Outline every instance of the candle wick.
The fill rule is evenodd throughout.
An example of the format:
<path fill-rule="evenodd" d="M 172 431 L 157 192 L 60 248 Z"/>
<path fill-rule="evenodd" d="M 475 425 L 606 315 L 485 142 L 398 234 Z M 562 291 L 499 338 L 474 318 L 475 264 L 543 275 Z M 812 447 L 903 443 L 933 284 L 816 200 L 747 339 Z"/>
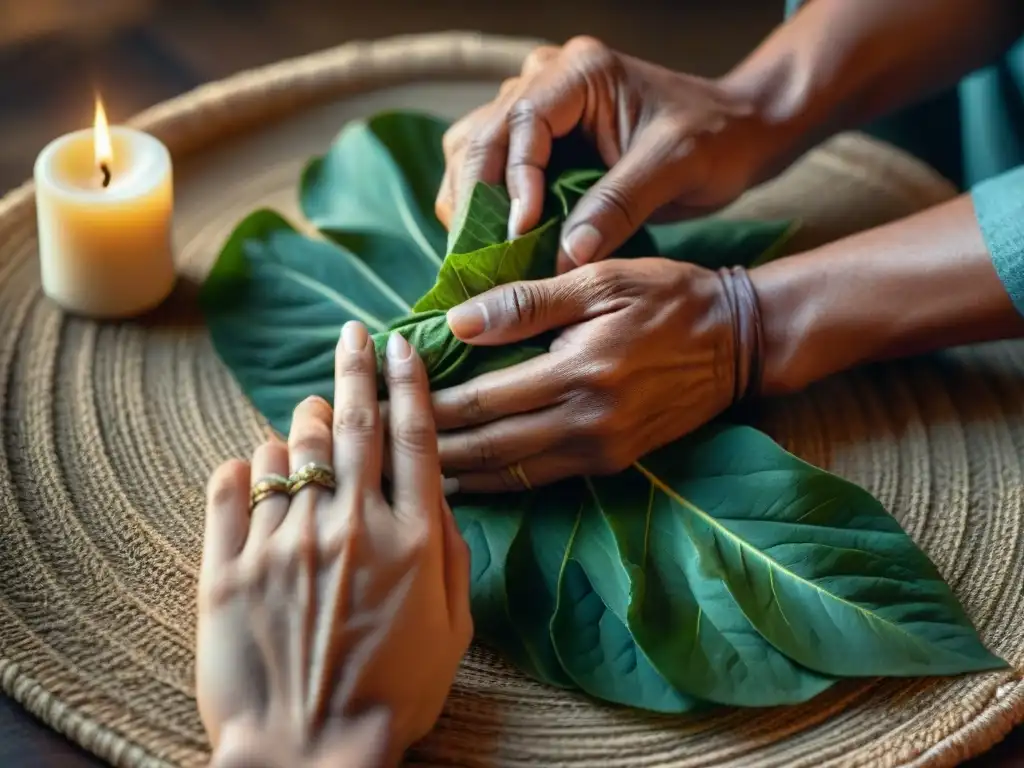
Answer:
<path fill-rule="evenodd" d="M 102 185 L 105 189 L 109 186 L 111 179 L 111 173 L 106 163 L 101 163 L 100 168 L 103 174 L 103 180 Z"/>

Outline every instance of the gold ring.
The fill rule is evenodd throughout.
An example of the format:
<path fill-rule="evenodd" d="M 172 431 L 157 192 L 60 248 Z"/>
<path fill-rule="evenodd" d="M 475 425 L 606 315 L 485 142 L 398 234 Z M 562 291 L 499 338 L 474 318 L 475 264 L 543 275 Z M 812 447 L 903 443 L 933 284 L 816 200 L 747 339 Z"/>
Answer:
<path fill-rule="evenodd" d="M 312 461 L 296 471 L 289 476 L 290 492 L 293 496 L 308 485 L 313 484 L 329 490 L 334 490 L 336 486 L 334 471 L 330 466 Z"/>
<path fill-rule="evenodd" d="M 512 477 L 516 479 L 526 490 L 531 490 L 532 486 L 521 464 L 518 462 L 508 467 L 508 471 Z"/>
<path fill-rule="evenodd" d="M 282 494 L 289 495 L 291 486 L 289 479 L 277 474 L 271 474 L 262 478 L 252 486 L 250 496 L 250 509 L 254 508 L 260 502 L 275 494 Z"/>

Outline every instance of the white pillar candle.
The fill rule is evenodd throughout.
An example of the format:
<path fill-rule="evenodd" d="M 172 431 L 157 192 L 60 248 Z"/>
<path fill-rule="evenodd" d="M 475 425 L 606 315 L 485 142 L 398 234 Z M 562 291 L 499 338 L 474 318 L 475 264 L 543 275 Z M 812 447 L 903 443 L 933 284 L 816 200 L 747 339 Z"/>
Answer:
<path fill-rule="evenodd" d="M 134 317 L 156 307 L 170 294 L 176 282 L 171 239 L 173 211 L 172 163 L 167 148 L 153 136 L 123 127 L 108 128 L 101 104 L 97 102 L 96 126 L 54 139 L 38 156 L 34 170 L 42 283 L 45 294 L 67 311 L 91 317 L 108 319 Z"/>

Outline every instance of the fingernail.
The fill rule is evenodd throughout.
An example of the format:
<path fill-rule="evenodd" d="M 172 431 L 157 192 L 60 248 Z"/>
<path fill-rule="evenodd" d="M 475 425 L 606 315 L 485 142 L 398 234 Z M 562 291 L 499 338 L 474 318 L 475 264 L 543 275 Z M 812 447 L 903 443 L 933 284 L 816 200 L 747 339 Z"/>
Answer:
<path fill-rule="evenodd" d="M 521 202 L 519 198 L 515 198 L 511 200 L 508 222 L 508 227 L 507 238 L 510 240 L 517 238 L 520 234 Z"/>
<path fill-rule="evenodd" d="M 366 329 L 361 323 L 354 321 L 349 321 L 343 326 L 341 335 L 344 348 L 348 351 L 353 352 L 357 352 L 362 351 L 366 347 L 368 336 Z"/>
<path fill-rule="evenodd" d="M 442 482 L 443 494 L 447 496 L 453 495 L 459 492 L 459 480 L 456 478 L 448 478 L 442 476 Z"/>
<path fill-rule="evenodd" d="M 388 359 L 397 362 L 403 361 L 409 358 L 412 352 L 412 348 L 408 341 L 397 331 L 391 333 L 388 339 L 386 350 Z"/>
<path fill-rule="evenodd" d="M 589 224 L 581 224 L 576 227 L 563 238 L 562 249 L 566 256 L 575 264 L 579 266 L 589 263 L 594 259 L 601 245 L 602 239 L 601 233 L 593 226 Z"/>
<path fill-rule="evenodd" d="M 447 314 L 448 324 L 454 334 L 461 339 L 470 339 L 478 336 L 488 329 L 489 319 L 486 306 L 478 302 L 463 304 L 450 309 Z"/>

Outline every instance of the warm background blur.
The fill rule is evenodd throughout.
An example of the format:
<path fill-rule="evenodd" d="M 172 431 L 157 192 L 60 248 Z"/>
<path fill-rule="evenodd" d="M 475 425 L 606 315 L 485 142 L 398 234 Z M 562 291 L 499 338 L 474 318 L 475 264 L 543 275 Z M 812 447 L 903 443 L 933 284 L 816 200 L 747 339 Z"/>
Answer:
<path fill-rule="evenodd" d="M 69 130 L 91 126 L 93 88 L 102 92 L 111 121 L 120 121 L 151 104 L 243 69 L 354 40 L 409 33 L 462 29 L 563 41 L 575 34 L 589 33 L 624 51 L 699 74 L 717 74 L 727 69 L 781 19 L 783 0 L 481 0 L 159 0 L 0 0 L 0 194 L 28 178 L 35 155 L 49 139 Z"/>

